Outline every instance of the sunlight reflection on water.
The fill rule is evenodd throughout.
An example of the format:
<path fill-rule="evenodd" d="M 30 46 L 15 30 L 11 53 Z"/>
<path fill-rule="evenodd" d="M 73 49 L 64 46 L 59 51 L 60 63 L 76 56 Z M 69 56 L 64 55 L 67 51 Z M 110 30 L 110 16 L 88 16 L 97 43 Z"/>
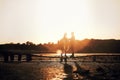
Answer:
<path fill-rule="evenodd" d="M 119 53 L 76 53 L 74 54 L 76 58 L 78 56 L 83 56 L 96 55 L 120 55 Z M 35 54 L 33 55 L 42 56 L 61 56 L 61 52 L 59 51 L 55 53 L 45 53 Z M 68 56 L 69 56 L 73 55 L 70 53 L 65 54 Z M 64 52 L 63 55 L 64 57 Z"/>

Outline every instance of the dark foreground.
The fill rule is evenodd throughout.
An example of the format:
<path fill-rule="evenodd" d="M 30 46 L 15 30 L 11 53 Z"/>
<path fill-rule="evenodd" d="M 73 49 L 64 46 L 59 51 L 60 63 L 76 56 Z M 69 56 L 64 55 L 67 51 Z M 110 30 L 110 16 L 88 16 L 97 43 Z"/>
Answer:
<path fill-rule="evenodd" d="M 118 62 L 90 62 L 74 61 L 70 61 L 66 63 L 64 62 L 60 63 L 59 61 L 33 61 L 31 62 L 24 62 L 18 63 L 20 62 L 6 63 L 0 62 L 0 80 L 120 80 L 120 63 Z"/>

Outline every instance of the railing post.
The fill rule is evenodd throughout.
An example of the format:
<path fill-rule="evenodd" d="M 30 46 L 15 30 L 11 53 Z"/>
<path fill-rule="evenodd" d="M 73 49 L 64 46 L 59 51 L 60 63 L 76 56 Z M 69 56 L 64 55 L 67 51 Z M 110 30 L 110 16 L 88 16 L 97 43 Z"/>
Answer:
<path fill-rule="evenodd" d="M 8 57 L 8 52 L 3 52 L 4 62 L 7 63 L 8 61 L 9 55 Z"/>
<path fill-rule="evenodd" d="M 28 62 L 32 60 L 32 55 L 29 53 L 27 53 L 26 56 L 26 61 Z"/>
<path fill-rule="evenodd" d="M 18 62 L 21 62 L 22 56 L 22 54 L 20 53 L 18 53 Z"/>
<path fill-rule="evenodd" d="M 13 62 L 14 60 L 14 53 L 10 52 L 10 62 Z"/>

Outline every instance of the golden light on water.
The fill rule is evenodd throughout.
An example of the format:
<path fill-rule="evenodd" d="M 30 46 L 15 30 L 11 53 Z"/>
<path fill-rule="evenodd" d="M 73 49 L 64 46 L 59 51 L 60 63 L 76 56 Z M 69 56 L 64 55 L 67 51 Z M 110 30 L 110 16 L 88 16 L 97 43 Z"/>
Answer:
<path fill-rule="evenodd" d="M 56 52 L 59 56 L 62 52 L 62 50 L 57 50 Z"/>
<path fill-rule="evenodd" d="M 57 55 L 59 55 L 60 56 L 62 52 L 62 57 L 63 56 L 65 56 L 65 53 L 63 53 L 62 50 L 58 50 L 56 51 Z M 71 53 L 66 53 L 66 54 L 68 57 L 72 55 Z"/>

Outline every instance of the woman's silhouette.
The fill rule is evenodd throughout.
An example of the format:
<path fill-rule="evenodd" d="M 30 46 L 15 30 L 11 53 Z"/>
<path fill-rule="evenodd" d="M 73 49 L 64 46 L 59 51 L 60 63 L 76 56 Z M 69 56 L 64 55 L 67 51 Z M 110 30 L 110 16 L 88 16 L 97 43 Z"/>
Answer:
<path fill-rule="evenodd" d="M 74 57 L 75 45 L 75 39 L 74 32 L 72 32 L 71 35 L 70 43 L 71 47 L 72 57 Z"/>

